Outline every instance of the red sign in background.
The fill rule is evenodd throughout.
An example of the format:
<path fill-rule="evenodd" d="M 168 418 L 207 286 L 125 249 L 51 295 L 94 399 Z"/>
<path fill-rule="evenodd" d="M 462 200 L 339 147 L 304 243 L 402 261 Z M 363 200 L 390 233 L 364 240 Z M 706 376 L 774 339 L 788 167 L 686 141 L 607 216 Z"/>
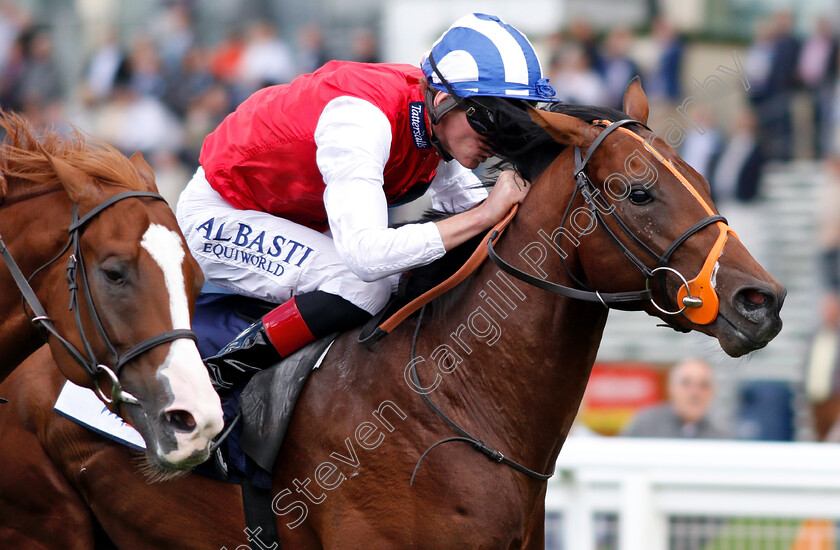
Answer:
<path fill-rule="evenodd" d="M 655 364 L 630 362 L 618 362 L 614 363 L 595 363 L 581 407 L 579 420 L 590 429 L 602 435 L 617 435 L 639 410 L 660 403 L 666 399 L 667 366 Z"/>

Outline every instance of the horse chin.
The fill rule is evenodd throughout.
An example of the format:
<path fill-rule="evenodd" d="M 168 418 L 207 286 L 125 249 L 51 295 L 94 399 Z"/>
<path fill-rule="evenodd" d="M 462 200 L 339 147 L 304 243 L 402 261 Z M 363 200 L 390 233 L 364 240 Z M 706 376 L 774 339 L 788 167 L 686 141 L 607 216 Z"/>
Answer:
<path fill-rule="evenodd" d="M 138 457 L 138 468 L 148 483 L 166 482 L 179 477 L 185 476 L 192 470 L 189 468 L 176 468 L 152 454 L 147 452 L 145 455 Z"/>
<path fill-rule="evenodd" d="M 778 315 L 757 324 L 729 308 L 725 307 L 721 303 L 721 308 L 714 322 L 707 325 L 699 325 L 692 323 L 683 317 L 677 318 L 667 318 L 661 315 L 654 315 L 660 318 L 678 326 L 687 331 L 697 331 L 717 339 L 723 351 L 735 359 L 764 347 L 781 331 L 782 321 Z"/>
<path fill-rule="evenodd" d="M 722 307 L 713 325 L 710 333 L 717 338 L 724 352 L 733 357 L 739 357 L 766 346 L 780 331 L 782 327 L 782 320 L 778 316 L 771 321 L 760 325 L 753 324 L 733 311 L 724 311 Z"/>

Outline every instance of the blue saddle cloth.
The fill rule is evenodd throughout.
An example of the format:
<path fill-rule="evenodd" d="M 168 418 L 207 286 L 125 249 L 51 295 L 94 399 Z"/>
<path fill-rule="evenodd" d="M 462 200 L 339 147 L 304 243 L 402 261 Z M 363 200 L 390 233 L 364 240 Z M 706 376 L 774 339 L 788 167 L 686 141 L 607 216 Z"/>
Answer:
<path fill-rule="evenodd" d="M 239 484 L 244 480 L 249 480 L 254 486 L 265 489 L 271 489 L 271 473 L 262 468 L 242 450 L 241 441 L 243 425 L 241 420 L 231 431 L 210 459 L 194 468 L 193 472 L 216 480 Z M 239 396 L 244 388 L 244 384 L 232 391 L 230 395 L 222 400 L 222 407 L 226 427 L 232 421 L 237 414 L 239 407 Z"/>
<path fill-rule="evenodd" d="M 198 337 L 198 349 L 203 359 L 214 355 L 250 325 L 275 306 L 269 302 L 221 292 L 202 292 L 198 297 L 193 323 L 193 329 Z M 254 486 L 267 489 L 271 489 L 271 475 L 244 453 L 240 443 L 243 425 L 240 421 L 231 431 L 214 455 L 206 462 L 194 468 L 194 472 L 214 479 L 236 483 L 241 483 L 243 479 L 249 479 Z M 225 425 L 229 426 L 239 411 L 239 397 L 247 382 L 229 392 L 221 399 Z"/>
<path fill-rule="evenodd" d="M 212 357 L 243 331 L 277 305 L 261 300 L 223 292 L 206 292 L 202 291 L 197 300 L 192 326 L 194 331 L 198 337 L 197 345 L 202 358 Z"/>

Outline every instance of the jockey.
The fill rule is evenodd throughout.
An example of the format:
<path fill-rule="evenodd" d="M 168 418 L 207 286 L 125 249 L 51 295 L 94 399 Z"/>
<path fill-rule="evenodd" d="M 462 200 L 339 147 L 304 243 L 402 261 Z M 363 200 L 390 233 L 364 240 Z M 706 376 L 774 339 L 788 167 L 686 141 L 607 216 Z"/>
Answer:
<path fill-rule="evenodd" d="M 400 273 L 441 258 L 446 251 L 491 228 L 526 195 L 530 184 L 513 171 L 502 171 L 489 194 L 471 170 L 496 153 L 489 140 L 496 126 L 495 111 L 478 100 L 495 97 L 524 109 L 525 102 L 556 101 L 527 37 L 495 16 L 474 13 L 458 20 L 437 40 L 419 67 L 397 64 L 366 64 L 332 61 L 311 74 L 302 75 L 289 84 L 269 87 L 252 94 L 205 139 L 200 156 L 201 165 L 181 196 L 176 210 L 179 224 L 209 283 L 233 293 L 279 304 L 208 361 L 212 372 L 221 363 L 259 368 L 272 364 L 317 338 L 362 324 L 386 305 Z M 457 213 L 440 221 L 388 228 L 387 208 L 421 196 L 428 189 L 433 207 Z"/>

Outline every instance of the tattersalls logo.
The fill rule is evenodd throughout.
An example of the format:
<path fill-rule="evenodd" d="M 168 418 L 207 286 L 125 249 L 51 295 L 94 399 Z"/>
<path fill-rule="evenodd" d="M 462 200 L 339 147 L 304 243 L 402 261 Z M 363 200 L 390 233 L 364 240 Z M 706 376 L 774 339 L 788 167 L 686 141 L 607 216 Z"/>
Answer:
<path fill-rule="evenodd" d="M 279 276 L 283 274 L 287 266 L 300 267 L 315 251 L 310 247 L 281 235 L 270 235 L 264 231 L 256 232 L 247 224 L 241 222 L 229 223 L 210 218 L 195 229 L 202 235 L 204 240 L 200 252 L 212 255 L 229 263 L 235 263 L 254 268 Z"/>
<path fill-rule="evenodd" d="M 431 148 L 431 144 L 425 122 L 425 106 L 423 102 L 411 102 L 409 106 L 409 123 L 411 132 L 415 145 L 419 149 L 427 149 Z"/>

